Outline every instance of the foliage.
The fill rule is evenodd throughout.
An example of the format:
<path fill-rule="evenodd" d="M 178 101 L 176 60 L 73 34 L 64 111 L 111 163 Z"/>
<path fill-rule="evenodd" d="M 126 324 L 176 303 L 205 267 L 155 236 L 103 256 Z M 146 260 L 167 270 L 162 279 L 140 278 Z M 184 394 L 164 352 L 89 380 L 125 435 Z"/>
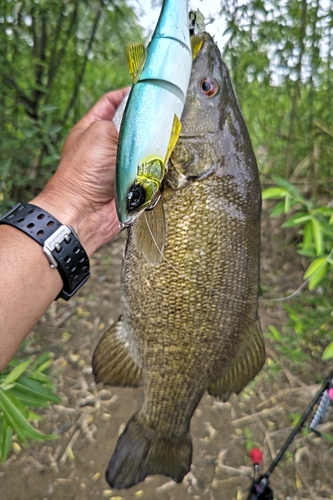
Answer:
<path fill-rule="evenodd" d="M 311 292 L 293 301 L 293 307 L 286 306 L 289 320 L 282 333 L 271 326 L 266 336 L 274 339 L 281 354 L 298 363 L 302 362 L 305 352 L 313 354 L 323 350 L 325 343 L 329 342 L 323 354 L 324 359 L 330 359 L 333 354 L 333 329 L 331 312 L 332 295 L 331 291 L 332 275 L 333 206 L 319 200 L 323 194 L 326 200 L 332 193 L 332 170 L 331 166 L 333 127 L 333 117 L 330 110 L 333 90 L 333 17 L 332 0 L 248 0 L 240 2 L 228 0 L 221 2 L 221 13 L 227 24 L 226 34 L 229 38 L 223 54 L 231 73 L 257 155 L 263 179 L 274 174 L 275 186 L 263 191 L 263 198 L 281 200 L 273 207 L 272 215 L 286 214 L 288 218 L 281 227 L 297 228 L 299 238 L 298 253 L 310 259 L 304 276 Z M 296 185 L 302 186 L 302 192 Z"/>
<path fill-rule="evenodd" d="M 287 356 L 292 362 L 298 362 L 304 359 L 303 352 L 307 350 L 316 350 L 316 342 L 330 342 L 322 354 L 323 359 L 327 360 L 333 358 L 333 322 L 331 313 L 332 309 L 332 297 L 333 257 L 333 207 L 319 204 L 315 198 L 309 200 L 303 197 L 298 189 L 292 183 L 273 175 L 276 186 L 265 189 L 262 194 L 263 199 L 281 199 L 272 209 L 271 216 L 275 217 L 284 214 L 289 216 L 281 227 L 286 228 L 298 227 L 301 240 L 298 246 L 298 253 L 310 259 L 310 263 L 304 275 L 304 279 L 307 280 L 309 289 L 313 290 L 317 288 L 319 284 L 324 285 L 320 290 L 320 295 L 316 294 L 300 298 L 293 307 L 284 306 L 289 315 L 289 323 L 286 327 L 286 334 L 282 334 L 274 327 L 270 325 L 267 337 L 275 340 L 279 347 L 280 352 Z M 295 335 L 290 335 L 291 330 Z"/>
<path fill-rule="evenodd" d="M 30 410 L 33 408 L 39 408 L 47 406 L 50 403 L 61 402 L 60 398 L 53 392 L 53 387 L 50 378 L 47 374 L 47 370 L 52 362 L 51 353 L 44 353 L 33 363 L 32 359 L 20 362 L 14 357 L 9 366 L 11 370 L 0 375 L 0 462 L 4 462 L 8 455 L 13 438 L 15 432 L 17 440 L 27 446 L 28 444 L 27 439 L 31 439 L 37 441 L 44 441 L 50 439 L 57 439 L 56 435 L 45 435 L 32 426 L 30 421 L 38 421 L 42 419 L 39 415 Z"/>
<path fill-rule="evenodd" d="M 245 427 L 244 430 L 245 445 L 247 453 L 248 453 L 254 448 L 258 446 L 258 442 L 254 441 L 252 433 L 249 427 Z"/>
<path fill-rule="evenodd" d="M 308 362 L 310 356 L 315 359 L 320 359 L 321 355 L 324 361 L 329 359 L 324 353 L 329 347 L 333 345 L 333 317 L 331 313 L 332 309 L 332 290 L 333 280 L 328 280 L 327 285 L 320 294 L 314 293 L 303 294 L 293 300 L 293 304 L 283 304 L 288 316 L 288 322 L 282 327 L 281 331 L 274 326 L 270 325 L 265 333 L 265 337 L 273 341 L 280 359 L 288 360 L 290 364 L 301 365 Z"/>
<path fill-rule="evenodd" d="M 293 181 L 307 177 L 309 191 L 314 194 L 321 191 L 327 192 L 330 187 L 326 180 L 331 180 L 331 169 L 333 122 L 331 107 L 333 88 L 333 16 L 332 1 L 314 0 L 248 0 L 240 2 L 228 0 L 221 2 L 221 13 L 227 24 L 226 33 L 229 39 L 224 50 L 224 56 L 231 73 L 257 153 L 261 171 L 265 174 L 276 173 Z"/>
<path fill-rule="evenodd" d="M 301 236 L 301 241 L 298 245 L 298 253 L 310 258 L 311 262 L 303 277 L 308 280 L 309 287 L 310 291 L 319 285 L 332 269 L 333 261 L 332 254 L 333 250 L 332 246 L 333 240 L 333 207 L 319 205 L 315 199 L 309 200 L 304 198 L 293 184 L 277 176 L 273 176 L 276 186 L 264 190 L 262 194 L 263 199 L 279 199 L 283 200 L 276 204 L 271 213 L 272 217 L 284 214 L 292 214 L 282 225 L 282 228 L 300 227 L 298 232 Z"/>
<path fill-rule="evenodd" d="M 37 193 L 56 168 L 59 157 L 60 145 L 69 129 L 104 92 L 129 84 L 125 53 L 127 43 L 143 40 L 133 9 L 127 6 L 125 0 L 52 0 L 35 2 L 31 0 L 7 0 L 0 3 L 0 120 L 2 132 L 0 138 L 0 211 L 18 201 L 25 201 Z"/>

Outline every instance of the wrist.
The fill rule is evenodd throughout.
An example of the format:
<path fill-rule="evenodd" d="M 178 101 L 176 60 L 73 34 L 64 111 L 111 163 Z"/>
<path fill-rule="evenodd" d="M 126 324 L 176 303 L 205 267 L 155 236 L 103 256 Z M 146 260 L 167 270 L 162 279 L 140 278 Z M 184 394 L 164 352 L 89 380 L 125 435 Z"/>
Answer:
<path fill-rule="evenodd" d="M 73 228 L 66 224 L 62 224 L 59 220 L 43 208 L 33 204 L 24 204 L 18 203 L 8 211 L 0 217 L 0 225 L 8 225 L 13 227 L 24 233 L 41 246 L 44 254 L 49 262 L 51 268 L 57 268 L 63 282 L 63 287 L 57 298 L 70 299 L 88 279 L 90 275 L 89 259 L 80 241 Z"/>
<path fill-rule="evenodd" d="M 81 243 L 88 255 L 89 254 L 85 245 L 86 241 L 85 233 L 82 229 L 80 210 L 78 208 L 75 204 L 70 202 L 63 197 L 59 197 L 52 193 L 48 188 L 47 192 L 42 191 L 39 195 L 29 202 L 30 203 L 39 207 L 47 211 L 62 224 L 73 227 Z"/>
<path fill-rule="evenodd" d="M 94 211 L 91 210 L 89 204 L 85 205 L 79 197 L 66 197 L 63 193 L 48 184 L 45 189 L 35 198 L 30 202 L 49 212 L 63 224 L 71 226 L 75 230 L 82 245 L 89 257 L 101 246 L 106 243 L 119 232 L 119 222 L 116 213 L 115 203 L 114 200 Z"/>

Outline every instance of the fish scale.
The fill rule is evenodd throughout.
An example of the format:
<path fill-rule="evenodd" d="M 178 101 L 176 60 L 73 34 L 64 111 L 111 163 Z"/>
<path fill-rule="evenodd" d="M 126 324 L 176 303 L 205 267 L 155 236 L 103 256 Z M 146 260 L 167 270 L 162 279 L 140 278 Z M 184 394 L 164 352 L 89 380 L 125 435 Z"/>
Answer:
<path fill-rule="evenodd" d="M 209 34 L 196 35 L 202 39 L 202 47 L 193 63 L 189 88 L 182 118 L 182 133 L 170 158 L 169 167 L 164 180 L 161 199 L 154 209 L 144 213 L 130 229 L 123 262 L 121 282 L 121 319 L 105 332 L 94 354 L 93 367 L 96 380 L 115 385 L 144 385 L 145 392 L 143 405 L 129 421 L 118 442 L 107 469 L 106 476 L 111 488 L 127 488 L 141 481 L 149 474 L 164 474 L 179 482 L 190 469 L 192 454 L 190 430 L 191 417 L 205 391 L 226 401 L 232 392 L 239 393 L 260 370 L 264 361 L 264 345 L 258 318 L 258 295 L 261 198 L 257 167 L 249 136 L 225 65 L 218 49 Z M 162 258 L 153 262 L 146 257 L 158 240 L 159 220 L 165 220 L 165 244 Z M 145 244 L 151 249 L 145 253 Z"/>

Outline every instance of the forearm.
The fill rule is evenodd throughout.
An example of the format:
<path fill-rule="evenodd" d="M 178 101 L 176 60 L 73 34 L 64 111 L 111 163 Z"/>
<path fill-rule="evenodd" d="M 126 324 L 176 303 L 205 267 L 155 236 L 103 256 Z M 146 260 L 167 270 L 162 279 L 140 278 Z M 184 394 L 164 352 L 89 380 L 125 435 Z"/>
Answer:
<path fill-rule="evenodd" d="M 43 314 L 61 290 L 63 285 L 59 272 L 51 268 L 46 257 L 42 251 L 42 247 L 32 239 L 17 229 L 4 225 L 0 225 L 0 312 L 0 373 L 7 365 L 26 336 L 34 325 Z"/>
<path fill-rule="evenodd" d="M 6 366 L 26 336 L 59 293 L 63 286 L 62 279 L 57 269 L 51 267 L 49 262 L 43 252 L 42 247 L 26 234 L 15 228 L 5 225 L 0 225 L 0 274 L 1 278 L 0 297 L 0 373 Z M 45 190 L 31 202 L 48 212 L 63 224 L 72 226 L 78 235 L 81 243 L 89 257 L 98 248 L 118 232 L 118 220 L 115 214 L 114 203 L 110 204 L 110 209 L 114 214 L 109 224 L 103 224 L 103 216 L 99 211 L 90 216 L 85 216 L 75 206 L 53 195 L 49 185 Z"/>

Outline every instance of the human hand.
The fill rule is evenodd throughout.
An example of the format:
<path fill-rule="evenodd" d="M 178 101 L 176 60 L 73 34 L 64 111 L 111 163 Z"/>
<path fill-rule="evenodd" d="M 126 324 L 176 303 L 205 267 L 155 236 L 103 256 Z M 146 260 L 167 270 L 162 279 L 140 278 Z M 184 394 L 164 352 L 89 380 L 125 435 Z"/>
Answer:
<path fill-rule="evenodd" d="M 111 121 L 119 105 L 130 89 L 125 88 L 104 95 L 95 105 L 72 129 L 64 145 L 58 169 L 43 190 L 31 203 L 41 207 L 48 211 L 62 223 L 73 227 L 88 255 L 92 254 L 95 250 L 108 241 L 119 232 L 119 223 L 116 212 L 114 196 L 114 188 L 115 168 L 118 137 L 117 129 Z"/>

